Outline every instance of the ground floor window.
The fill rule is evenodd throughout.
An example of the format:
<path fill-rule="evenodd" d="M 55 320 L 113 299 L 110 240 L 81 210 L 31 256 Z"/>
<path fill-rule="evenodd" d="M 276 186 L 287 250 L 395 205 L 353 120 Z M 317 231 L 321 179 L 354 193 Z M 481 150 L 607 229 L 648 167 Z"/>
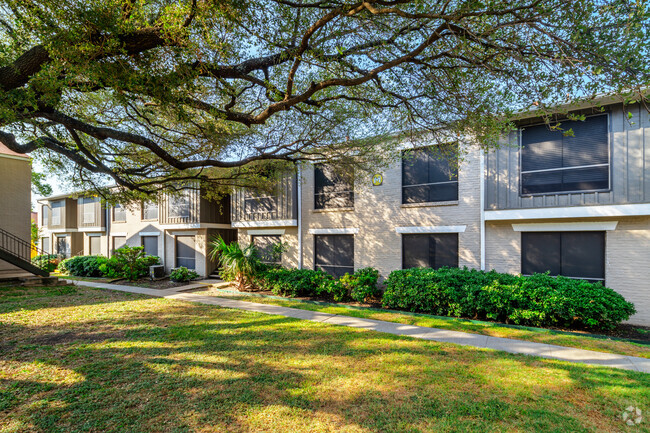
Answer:
<path fill-rule="evenodd" d="M 252 243 L 256 248 L 262 262 L 268 264 L 281 264 L 282 258 L 281 252 L 276 251 L 277 246 L 281 244 L 281 235 L 252 235 Z"/>
<path fill-rule="evenodd" d="M 141 240 L 144 251 L 147 255 L 158 256 L 158 236 L 141 236 Z"/>
<path fill-rule="evenodd" d="M 346 273 L 354 273 L 354 239 L 353 235 L 317 235 L 315 238 L 315 268 L 320 269 L 337 278 L 342 276 Z"/>
<path fill-rule="evenodd" d="M 56 242 L 55 246 L 56 250 L 56 254 L 65 258 L 70 257 L 70 248 L 67 236 L 57 236 L 56 238 Z"/>
<path fill-rule="evenodd" d="M 42 238 L 41 239 L 41 243 L 40 248 L 44 253 L 49 254 L 50 252 L 50 240 L 48 237 L 44 237 Z"/>
<path fill-rule="evenodd" d="M 113 253 L 118 249 L 126 245 L 126 237 L 124 236 L 114 236 L 112 240 L 113 243 L 112 248 Z"/>
<path fill-rule="evenodd" d="M 89 236 L 89 254 L 92 255 L 100 255 L 101 253 L 101 237 L 99 236 Z"/>
<path fill-rule="evenodd" d="M 195 236 L 176 236 L 176 267 L 185 267 L 189 269 L 196 269 L 195 248 Z"/>
<path fill-rule="evenodd" d="M 425 267 L 436 269 L 446 266 L 451 267 L 458 267 L 458 233 L 438 233 L 436 234 L 404 234 L 402 237 L 402 268 L 405 269 L 417 267 Z"/>
<path fill-rule="evenodd" d="M 521 272 L 525 275 L 536 273 L 543 273 L 549 271 L 551 275 L 562 275 L 567 277 L 583 279 L 594 281 L 604 281 L 605 275 L 605 232 L 524 232 L 521 236 Z"/>

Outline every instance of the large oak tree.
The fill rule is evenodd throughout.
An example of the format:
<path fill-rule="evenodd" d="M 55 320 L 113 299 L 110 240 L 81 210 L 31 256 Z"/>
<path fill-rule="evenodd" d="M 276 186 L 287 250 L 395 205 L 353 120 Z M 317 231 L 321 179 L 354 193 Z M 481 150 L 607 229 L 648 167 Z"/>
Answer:
<path fill-rule="evenodd" d="M 495 145 L 498 134 L 509 127 L 515 111 L 569 102 L 605 91 L 618 94 L 631 89 L 630 98 L 648 82 L 648 11 L 645 2 L 619 0 L 417 0 L 342 1 L 332 0 L 66 0 L 2 0 L 0 8 L 0 141 L 16 152 L 33 152 L 51 168 L 66 174 L 80 186 L 102 185 L 110 178 L 121 187 L 145 193 L 178 187 L 185 180 L 196 180 L 218 192 L 233 185 L 254 185 L 276 168 L 302 161 L 336 160 L 359 166 L 381 163 L 395 141 L 381 137 L 424 137 L 428 141 L 447 141 L 463 135 L 484 146 Z"/>

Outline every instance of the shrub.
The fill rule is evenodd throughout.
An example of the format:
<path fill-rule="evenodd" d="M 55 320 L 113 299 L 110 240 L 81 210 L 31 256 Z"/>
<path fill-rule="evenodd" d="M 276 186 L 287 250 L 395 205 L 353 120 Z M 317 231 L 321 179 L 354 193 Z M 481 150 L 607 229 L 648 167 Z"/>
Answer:
<path fill-rule="evenodd" d="M 334 279 L 331 276 L 320 270 L 298 269 L 288 269 L 279 267 L 267 267 L 258 273 L 255 279 L 255 283 L 261 288 L 272 291 L 276 295 L 292 297 L 301 296 L 318 296 L 328 291 L 328 283 Z"/>
<path fill-rule="evenodd" d="M 193 270 L 189 270 L 188 268 L 184 267 L 179 267 L 174 269 L 173 269 L 170 275 L 170 279 L 175 282 L 186 282 L 190 281 L 199 277 L 199 274 Z"/>
<path fill-rule="evenodd" d="M 149 266 L 160 264 L 160 259 L 156 256 L 149 256 L 145 255 L 143 247 L 135 247 L 125 246 L 116 250 L 111 258 L 108 259 L 104 264 L 100 265 L 100 270 L 103 275 L 110 278 L 125 278 L 133 281 L 148 274 L 149 270 Z"/>
<path fill-rule="evenodd" d="M 338 301 L 342 300 L 348 297 L 358 302 L 363 302 L 378 295 L 379 291 L 377 287 L 377 284 L 379 273 L 376 269 L 369 267 L 360 269 L 352 274 L 346 274 L 338 280 L 344 289 L 344 292 L 337 295 L 339 299 L 337 297 L 333 298 Z"/>
<path fill-rule="evenodd" d="M 220 267 L 220 275 L 226 281 L 234 281 L 238 290 L 251 290 L 255 288 L 255 277 L 263 268 L 262 264 L 259 259 L 256 249 L 252 244 L 242 249 L 237 242 L 227 244 L 220 236 L 213 239 L 210 243 L 210 250 L 209 255 L 212 260 L 218 259 Z"/>
<path fill-rule="evenodd" d="M 65 272 L 70 275 L 84 277 L 100 277 L 102 274 L 99 268 L 109 260 L 102 256 L 78 256 L 62 260 L 58 267 L 60 272 Z"/>
<path fill-rule="evenodd" d="M 425 268 L 392 271 L 388 278 L 382 302 L 385 307 L 402 309 L 446 316 L 469 317 L 502 321 L 508 323 L 537 326 L 554 326 L 570 328 L 608 329 L 629 318 L 635 311 L 634 306 L 613 290 L 599 284 L 562 277 L 552 277 L 547 274 L 536 274 L 529 277 L 474 270 L 450 268 L 443 268 L 436 270 Z"/>
<path fill-rule="evenodd" d="M 41 255 L 38 255 L 32 258 L 31 262 L 37 267 L 45 270 L 48 272 L 52 272 L 56 269 L 59 262 L 58 256 L 54 254 L 45 254 Z"/>

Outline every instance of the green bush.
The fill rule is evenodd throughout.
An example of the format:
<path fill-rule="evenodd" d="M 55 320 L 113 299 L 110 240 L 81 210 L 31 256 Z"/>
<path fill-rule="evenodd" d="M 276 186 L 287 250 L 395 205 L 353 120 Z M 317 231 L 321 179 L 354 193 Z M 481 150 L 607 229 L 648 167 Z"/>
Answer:
<path fill-rule="evenodd" d="M 333 298 L 338 301 L 342 300 L 348 297 L 358 302 L 364 302 L 369 299 L 377 296 L 379 292 L 377 284 L 379 273 L 376 269 L 369 267 L 360 269 L 352 274 L 347 273 L 340 278 L 339 282 L 344 287 L 344 292 Z"/>
<path fill-rule="evenodd" d="M 170 277 L 171 280 L 175 282 L 187 282 L 199 277 L 199 274 L 193 270 L 189 270 L 188 268 L 184 267 L 179 267 L 172 270 Z"/>
<path fill-rule="evenodd" d="M 83 277 L 100 277 L 102 274 L 99 268 L 109 260 L 102 256 L 78 256 L 62 260 L 58 267 L 60 272 L 70 274 L 68 275 Z"/>
<path fill-rule="evenodd" d="M 272 291 L 276 295 L 292 297 L 301 296 L 319 296 L 326 292 L 328 287 L 328 283 L 334 279 L 331 276 L 320 270 L 298 269 L 289 269 L 278 267 L 266 267 L 255 276 L 255 284 L 260 288 Z"/>
<path fill-rule="evenodd" d="M 451 268 L 431 269 L 427 267 L 393 271 L 388 277 L 382 302 L 385 307 L 449 316 L 479 318 L 532 326 L 553 326 L 569 328 L 610 329 L 636 312 L 634 306 L 613 290 L 599 284 L 562 277 L 552 277 L 547 274 L 537 274 L 528 277 L 474 270 Z"/>
<path fill-rule="evenodd" d="M 156 256 L 145 255 L 143 247 L 135 247 L 125 246 L 116 250 L 112 256 L 105 263 L 101 264 L 99 268 L 101 273 L 105 276 L 111 278 L 125 278 L 132 281 L 149 274 L 149 266 L 160 264 L 160 259 Z"/>
<path fill-rule="evenodd" d="M 41 255 L 38 255 L 32 258 L 31 262 L 37 267 L 45 270 L 48 272 L 52 272 L 57 268 L 58 260 L 58 256 L 54 254 L 45 254 Z"/>

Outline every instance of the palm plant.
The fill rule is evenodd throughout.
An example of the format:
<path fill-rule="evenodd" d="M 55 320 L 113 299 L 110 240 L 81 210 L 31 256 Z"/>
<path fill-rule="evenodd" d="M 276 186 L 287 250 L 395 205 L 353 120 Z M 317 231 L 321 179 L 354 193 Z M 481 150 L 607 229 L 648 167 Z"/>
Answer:
<path fill-rule="evenodd" d="M 254 278 L 261 265 L 256 249 L 252 244 L 242 249 L 240 245 L 236 242 L 227 244 L 221 236 L 212 239 L 209 244 L 210 248 L 209 256 L 213 260 L 218 260 L 221 275 L 224 280 L 233 281 L 237 289 L 243 291 L 249 291 L 255 289 Z"/>

